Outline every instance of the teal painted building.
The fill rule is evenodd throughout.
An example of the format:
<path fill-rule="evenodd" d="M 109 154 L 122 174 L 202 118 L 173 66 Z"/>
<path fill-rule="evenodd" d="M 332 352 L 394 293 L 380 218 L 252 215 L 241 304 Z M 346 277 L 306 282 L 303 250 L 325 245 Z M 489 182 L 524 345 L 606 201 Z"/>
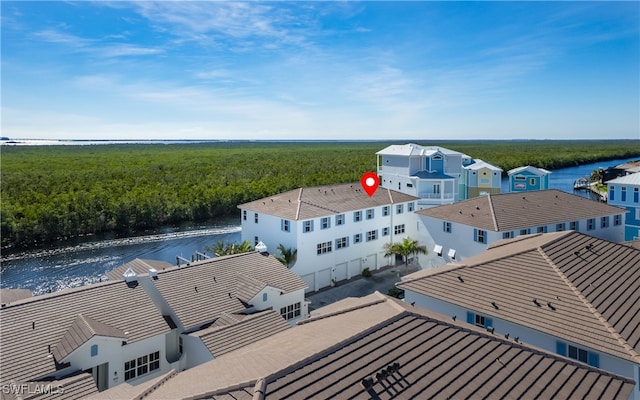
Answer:
<path fill-rule="evenodd" d="M 509 188 L 510 192 L 522 192 L 540 190 L 545 190 L 549 189 L 549 176 L 551 172 L 547 170 L 530 166 L 525 166 L 512 169 L 513 170 L 508 171 L 509 181 Z"/>

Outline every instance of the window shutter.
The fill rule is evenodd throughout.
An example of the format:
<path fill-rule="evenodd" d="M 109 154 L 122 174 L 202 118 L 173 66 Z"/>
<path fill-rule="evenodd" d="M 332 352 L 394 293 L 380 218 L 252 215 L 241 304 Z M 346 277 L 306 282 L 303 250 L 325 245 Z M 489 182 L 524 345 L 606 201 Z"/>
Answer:
<path fill-rule="evenodd" d="M 493 327 L 493 323 L 492 318 L 486 317 L 485 318 L 485 327 L 488 328 Z"/>
<path fill-rule="evenodd" d="M 467 311 L 467 322 L 471 324 L 475 324 L 475 314 L 471 312 Z"/>
<path fill-rule="evenodd" d="M 477 243 L 478 239 L 478 229 L 476 228 L 474 228 L 474 241 L 476 241 Z"/>
<path fill-rule="evenodd" d="M 592 352 L 588 352 L 588 364 L 594 367 L 599 368 L 599 355 L 596 353 Z"/>
<path fill-rule="evenodd" d="M 311 233 L 314 229 L 314 220 L 311 220 L 310 229 Z"/>
<path fill-rule="evenodd" d="M 556 352 L 560 355 L 565 356 L 567 355 L 567 347 L 566 343 L 565 343 L 558 341 L 556 343 L 556 348 L 557 348 Z"/>
<path fill-rule="evenodd" d="M 284 231 L 284 219 L 281 219 L 281 230 Z"/>
<path fill-rule="evenodd" d="M 349 238 L 347 235 L 346 240 L 346 247 L 350 246 L 349 245 Z"/>

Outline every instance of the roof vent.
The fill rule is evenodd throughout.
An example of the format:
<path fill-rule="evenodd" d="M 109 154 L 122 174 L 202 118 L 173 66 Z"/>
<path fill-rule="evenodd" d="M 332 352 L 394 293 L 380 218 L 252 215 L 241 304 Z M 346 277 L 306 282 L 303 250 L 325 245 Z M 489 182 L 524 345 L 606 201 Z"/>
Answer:
<path fill-rule="evenodd" d="M 494 301 L 491 303 L 495 309 L 499 309 L 499 308 L 496 302 Z"/>
<path fill-rule="evenodd" d="M 550 309 L 554 311 L 556 310 L 555 306 L 553 306 L 551 302 L 548 302 L 547 304 Z"/>
<path fill-rule="evenodd" d="M 368 389 L 372 387 L 373 385 L 373 379 L 369 376 L 364 378 L 361 380 L 361 385 L 366 389 Z"/>
<path fill-rule="evenodd" d="M 260 253 L 267 253 L 267 246 L 261 241 L 255 246 L 255 250 Z"/>
<path fill-rule="evenodd" d="M 156 269 L 155 268 L 151 268 L 150 270 L 149 268 L 149 276 L 153 279 L 158 279 L 158 273 Z"/>
<path fill-rule="evenodd" d="M 460 282 L 464 283 L 464 281 L 462 277 L 460 276 L 457 277 Z"/>
<path fill-rule="evenodd" d="M 125 280 L 127 283 L 136 282 L 137 280 L 137 275 L 130 266 L 124 273 L 123 276 Z"/>
<path fill-rule="evenodd" d="M 535 298 L 534 297 L 533 302 L 537 307 L 540 307 L 541 305 L 537 299 Z"/>

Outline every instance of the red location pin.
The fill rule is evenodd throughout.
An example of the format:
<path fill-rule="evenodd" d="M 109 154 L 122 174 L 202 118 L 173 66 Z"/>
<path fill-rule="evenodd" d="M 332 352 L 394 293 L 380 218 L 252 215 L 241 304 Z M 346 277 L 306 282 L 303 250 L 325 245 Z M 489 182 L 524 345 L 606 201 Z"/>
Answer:
<path fill-rule="evenodd" d="M 379 179 L 378 175 L 372 172 L 366 172 L 361 178 L 361 184 L 366 193 L 371 197 L 377 189 L 379 185 Z"/>

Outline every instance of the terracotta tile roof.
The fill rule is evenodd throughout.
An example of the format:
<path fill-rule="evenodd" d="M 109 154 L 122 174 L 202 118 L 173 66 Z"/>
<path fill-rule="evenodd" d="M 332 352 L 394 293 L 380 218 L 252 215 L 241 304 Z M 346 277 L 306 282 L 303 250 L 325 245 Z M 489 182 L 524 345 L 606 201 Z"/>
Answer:
<path fill-rule="evenodd" d="M 306 288 L 305 282 L 273 257 L 255 252 L 241 254 L 209 259 L 192 263 L 188 266 L 166 270 L 158 273 L 158 279 L 151 280 L 174 311 L 186 329 L 212 323 L 224 313 L 239 313 L 245 311 L 246 307 L 243 303 L 248 295 L 247 286 L 238 282 L 259 281 L 269 286 L 280 289 L 287 293 Z"/>
<path fill-rule="evenodd" d="M 246 275 L 237 275 L 236 278 L 234 293 L 239 299 L 246 303 L 247 303 L 252 299 L 262 290 L 268 285 L 264 282 Z"/>
<path fill-rule="evenodd" d="M 567 221 L 578 220 L 625 213 L 624 209 L 557 190 L 552 189 L 519 193 L 490 194 L 458 202 L 453 204 L 434 207 L 417 211 L 418 214 L 432 217 L 492 231 L 506 231 Z"/>
<path fill-rule="evenodd" d="M 5 305 L 11 303 L 31 297 L 32 297 L 31 291 L 27 289 L 0 289 L 0 304 Z"/>
<path fill-rule="evenodd" d="M 416 308 L 375 293 L 359 306 L 308 320 L 298 326 L 226 354 L 215 360 L 180 373 L 148 396 L 149 399 L 188 398 L 218 399 L 230 393 L 265 390 L 267 399 L 289 398 L 302 399 L 335 398 L 540 398 L 627 398 L 634 388 L 634 380 L 608 373 L 574 361 L 494 335 L 475 327 L 438 314 Z M 371 385 L 368 390 L 363 387 L 362 380 L 371 377 Z M 376 376 L 381 370 L 392 367 L 387 376 Z"/>
<path fill-rule="evenodd" d="M 302 220 L 380 206 L 417 200 L 419 198 L 380 187 L 371 198 L 363 191 L 360 182 L 346 184 L 330 185 L 307 188 L 300 188 L 240 205 L 239 208 L 292 220 Z"/>
<path fill-rule="evenodd" d="M 95 284 L 34 297 L 2 307 L 0 311 L 0 375 L 3 384 L 10 379 L 21 382 L 49 375 L 56 371 L 55 360 L 52 353 L 58 352 L 55 346 L 59 345 L 79 314 L 125 332 L 128 344 L 169 331 L 167 323 L 141 287 L 129 287 L 124 281 Z"/>
<path fill-rule="evenodd" d="M 155 269 L 158 271 L 162 271 L 168 269 L 175 268 L 176 266 L 165 261 L 141 259 L 137 258 L 133 260 L 107 272 L 106 274 L 109 280 L 122 280 L 124 279 L 123 275 L 129 268 L 138 275 L 148 274 L 150 269 Z"/>
<path fill-rule="evenodd" d="M 396 285 L 400 288 L 433 297 L 483 314 L 515 323 L 618 357 L 640 363 L 640 290 L 640 250 L 624 245 L 610 242 L 572 231 L 527 236 L 498 242 L 482 254 L 465 260 L 463 264 L 454 264 L 412 274 L 403 282 Z"/>
<path fill-rule="evenodd" d="M 122 330 L 110 326 L 101 322 L 85 316 L 81 314 L 78 315 L 61 339 L 52 350 L 53 355 L 58 362 L 63 362 L 64 358 L 70 354 L 94 336 L 103 336 L 117 338 L 126 339 L 126 336 Z"/>
<path fill-rule="evenodd" d="M 199 337 L 215 358 L 254 342 L 290 328 L 290 325 L 276 311 L 270 310 L 262 312 L 250 315 L 239 321 L 223 326 L 209 328 L 190 334 L 193 336 Z"/>

